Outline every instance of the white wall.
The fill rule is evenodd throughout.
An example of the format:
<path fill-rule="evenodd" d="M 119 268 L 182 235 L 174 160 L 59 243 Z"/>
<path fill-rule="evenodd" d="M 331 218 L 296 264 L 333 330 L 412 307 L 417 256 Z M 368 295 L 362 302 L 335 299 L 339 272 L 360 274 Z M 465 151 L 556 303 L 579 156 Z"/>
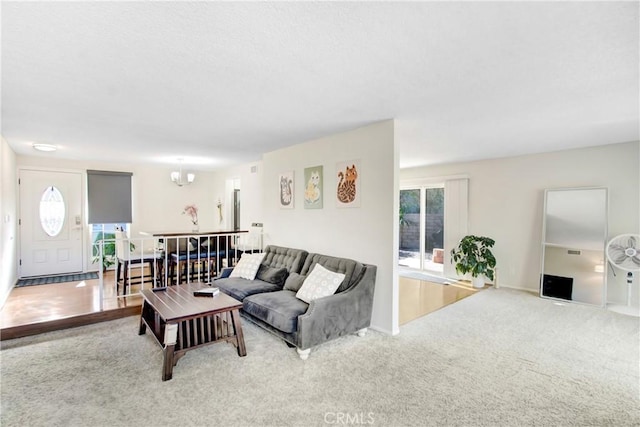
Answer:
<path fill-rule="evenodd" d="M 132 172 L 133 221 L 130 229 L 132 237 L 141 237 L 139 231 L 163 231 L 188 232 L 193 229 L 189 217 L 181 213 L 187 204 L 196 204 L 199 209 L 199 225 L 201 231 L 212 231 L 221 230 L 216 205 L 218 194 L 210 190 L 214 185 L 214 172 L 195 171 L 196 175 L 195 181 L 190 185 L 179 187 L 170 181 L 170 172 L 176 168 L 168 167 L 154 167 L 138 165 L 127 165 L 102 162 L 90 162 L 56 159 L 52 157 L 18 156 L 16 165 L 11 170 L 31 168 L 49 170 L 59 169 L 80 171 L 85 173 L 89 169 Z M 87 263 L 90 259 L 90 233 L 87 225 L 85 236 L 86 245 L 85 252 L 85 270 L 96 269 Z"/>
<path fill-rule="evenodd" d="M 397 180 L 398 162 L 394 139 L 394 121 L 385 121 L 351 131 L 314 140 L 265 154 L 263 158 L 263 210 L 265 243 L 304 249 L 308 251 L 355 259 L 378 267 L 372 319 L 372 326 L 387 333 L 397 333 L 397 281 L 395 257 L 397 244 Z M 359 177 L 362 191 L 360 208 L 337 208 L 335 200 L 337 162 L 360 159 Z M 322 209 L 303 209 L 304 187 L 304 168 L 323 165 L 324 204 Z M 295 171 L 295 209 L 283 209 L 279 208 L 279 173 Z"/>
<path fill-rule="evenodd" d="M 0 136 L 0 174 L 1 178 L 0 201 L 0 307 L 3 306 L 9 294 L 16 283 L 18 278 L 17 265 L 17 189 L 16 166 L 16 155 L 5 140 Z"/>
<path fill-rule="evenodd" d="M 249 230 L 251 224 L 257 222 L 261 223 L 265 221 L 262 214 L 262 203 L 263 169 L 262 162 L 256 162 L 232 167 L 214 173 L 213 186 L 211 190 L 217 201 L 219 197 L 223 202 L 223 221 L 219 224 L 220 229 L 229 230 L 233 229 L 232 212 L 233 209 L 231 195 L 233 188 L 232 181 L 239 181 L 241 206 L 240 211 L 240 229 L 245 230 Z"/>
<path fill-rule="evenodd" d="M 640 174 L 640 142 L 627 143 L 524 156 L 406 169 L 400 171 L 401 182 L 408 179 L 464 174 L 469 176 L 469 233 L 488 236 L 496 240 L 495 253 L 498 263 L 498 281 L 501 286 L 520 288 L 538 292 L 539 284 L 543 201 L 544 189 L 592 186 L 604 186 L 609 188 L 609 236 L 640 232 Z M 626 281 L 621 273 L 615 279 L 610 271 L 608 281 L 608 302 L 626 303 Z M 638 303 L 636 282 L 634 301 Z"/>

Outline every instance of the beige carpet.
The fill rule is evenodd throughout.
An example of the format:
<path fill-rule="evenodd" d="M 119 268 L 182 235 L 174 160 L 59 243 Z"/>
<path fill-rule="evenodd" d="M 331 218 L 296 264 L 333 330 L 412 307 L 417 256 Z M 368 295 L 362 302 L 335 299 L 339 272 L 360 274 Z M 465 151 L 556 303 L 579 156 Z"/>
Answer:
<path fill-rule="evenodd" d="M 560 306 L 527 293 L 503 289 L 487 289 L 406 325 L 395 338 L 371 331 L 366 337 L 348 336 L 315 348 L 307 361 L 300 361 L 294 350 L 263 330 L 245 322 L 247 356 L 241 359 L 230 344 L 217 344 L 190 352 L 177 363 L 172 381 L 161 382 L 161 350 L 151 336 L 137 336 L 138 319 L 132 318 L 3 342 L 0 354 L 1 426 L 310 426 L 358 424 L 385 426 L 639 426 L 639 327 L 637 319 L 599 309 L 576 305 Z"/>

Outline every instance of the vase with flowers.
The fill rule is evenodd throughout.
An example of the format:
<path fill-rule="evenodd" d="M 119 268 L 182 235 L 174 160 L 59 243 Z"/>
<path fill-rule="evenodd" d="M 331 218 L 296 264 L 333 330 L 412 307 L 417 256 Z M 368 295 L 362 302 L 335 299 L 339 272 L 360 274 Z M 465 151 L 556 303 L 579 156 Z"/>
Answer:
<path fill-rule="evenodd" d="M 189 216 L 193 226 L 192 231 L 196 232 L 199 231 L 198 218 L 198 209 L 196 205 L 194 205 L 196 204 L 186 205 L 182 213 L 183 215 L 187 215 Z"/>

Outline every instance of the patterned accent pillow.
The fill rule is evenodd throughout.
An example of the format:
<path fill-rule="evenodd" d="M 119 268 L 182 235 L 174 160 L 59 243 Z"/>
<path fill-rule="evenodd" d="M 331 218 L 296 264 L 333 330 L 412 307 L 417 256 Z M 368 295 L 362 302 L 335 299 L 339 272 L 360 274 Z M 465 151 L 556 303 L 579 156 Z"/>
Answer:
<path fill-rule="evenodd" d="M 266 253 L 259 253 L 253 254 L 247 253 L 243 253 L 238 263 L 234 268 L 229 277 L 237 277 L 244 278 L 250 280 L 254 280 L 261 263 Z"/>
<path fill-rule="evenodd" d="M 333 295 L 345 278 L 345 274 L 337 273 L 328 270 L 319 264 L 316 264 L 310 274 L 307 276 L 298 292 L 296 293 L 296 297 L 308 303 L 316 299 L 328 296 Z"/>

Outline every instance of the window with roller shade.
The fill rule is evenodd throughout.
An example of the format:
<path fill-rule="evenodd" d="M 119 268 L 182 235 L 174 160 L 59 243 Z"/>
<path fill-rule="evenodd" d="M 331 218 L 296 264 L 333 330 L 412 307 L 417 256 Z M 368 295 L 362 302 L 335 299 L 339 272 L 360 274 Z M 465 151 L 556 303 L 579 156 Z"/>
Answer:
<path fill-rule="evenodd" d="M 92 262 L 102 264 L 104 270 L 111 267 L 115 264 L 115 227 L 119 226 L 125 229 L 132 220 L 131 178 L 133 173 L 107 171 L 87 170 L 87 179 L 88 221 L 92 229 Z"/>
<path fill-rule="evenodd" d="M 101 224 L 132 223 L 132 198 L 131 181 L 132 173 L 126 172 L 100 171 L 96 170 L 87 170 L 88 220 L 89 224 Z"/>

